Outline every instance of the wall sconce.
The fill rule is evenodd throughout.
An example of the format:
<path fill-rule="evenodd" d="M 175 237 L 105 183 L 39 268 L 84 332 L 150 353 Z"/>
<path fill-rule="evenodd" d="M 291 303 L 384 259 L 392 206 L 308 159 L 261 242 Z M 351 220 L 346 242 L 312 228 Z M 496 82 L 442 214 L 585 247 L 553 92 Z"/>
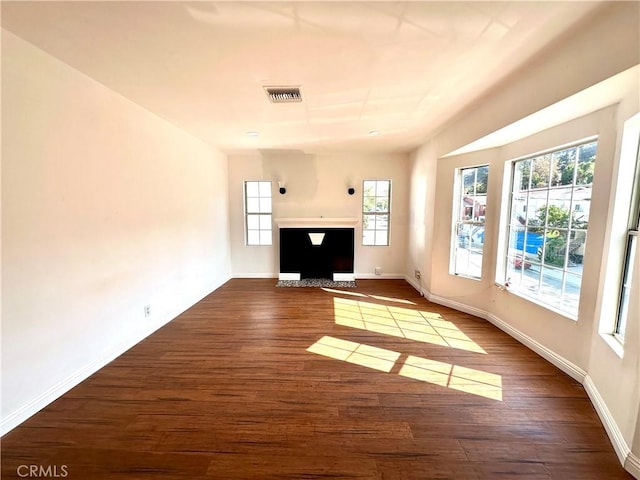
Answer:
<path fill-rule="evenodd" d="M 355 191 L 355 188 L 353 187 L 349 187 L 347 191 L 348 194 L 350 195 L 354 195 Z"/>
<path fill-rule="evenodd" d="M 280 182 L 280 181 L 278 182 L 279 188 L 279 193 L 283 195 L 286 193 L 286 189 L 284 185 L 284 182 Z"/>

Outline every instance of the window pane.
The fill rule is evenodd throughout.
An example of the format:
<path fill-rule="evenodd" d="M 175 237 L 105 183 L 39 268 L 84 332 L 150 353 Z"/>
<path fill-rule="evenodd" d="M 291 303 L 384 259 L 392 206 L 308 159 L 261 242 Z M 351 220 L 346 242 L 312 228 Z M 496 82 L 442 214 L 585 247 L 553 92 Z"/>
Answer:
<path fill-rule="evenodd" d="M 541 277 L 542 282 L 541 286 L 540 295 L 545 303 L 556 308 L 561 308 L 563 275 L 562 270 L 548 267 L 542 267 L 541 272 L 542 272 Z"/>
<path fill-rule="evenodd" d="M 250 245 L 259 245 L 260 238 L 259 231 L 255 230 L 248 230 L 247 235 L 247 244 Z"/>
<path fill-rule="evenodd" d="M 387 245 L 388 243 L 388 232 L 386 231 L 377 230 L 375 233 L 375 245 Z"/>
<path fill-rule="evenodd" d="M 260 215 L 259 218 L 259 226 L 260 230 L 271 230 L 271 215 Z"/>
<path fill-rule="evenodd" d="M 576 155 L 576 148 L 570 148 L 554 153 L 554 167 L 557 177 L 554 183 L 558 185 L 572 185 L 573 183 Z"/>
<path fill-rule="evenodd" d="M 373 229 L 375 228 L 376 220 L 376 216 L 374 215 L 364 215 L 363 218 L 363 229 Z"/>
<path fill-rule="evenodd" d="M 531 160 L 523 160 L 515 163 L 514 174 L 513 187 L 513 191 L 516 192 L 525 191 L 529 189 L 529 185 L 531 164 Z"/>
<path fill-rule="evenodd" d="M 563 268 L 566 266 L 565 261 L 566 261 L 567 243 L 567 231 L 555 231 L 547 234 L 544 240 L 544 256 L 542 260 L 545 265 Z"/>
<path fill-rule="evenodd" d="M 256 197 L 259 195 L 259 191 L 258 182 L 255 182 L 249 181 L 245 183 L 247 195 L 247 197 Z"/>
<path fill-rule="evenodd" d="M 376 184 L 376 191 L 375 195 L 377 196 L 381 196 L 388 197 L 389 195 L 389 190 L 390 182 L 386 180 L 382 181 L 377 181 Z"/>
<path fill-rule="evenodd" d="M 578 168 L 576 178 L 576 183 L 580 185 L 585 185 L 593 183 L 593 177 L 596 152 L 596 142 L 579 147 L 579 152 L 577 166 Z"/>
<path fill-rule="evenodd" d="M 389 210 L 389 203 L 387 198 L 385 197 L 376 197 L 376 204 L 375 208 L 377 212 L 388 212 Z"/>
<path fill-rule="evenodd" d="M 549 186 L 551 162 L 551 155 L 545 155 L 534 159 L 533 158 L 531 177 L 531 187 L 532 189 L 548 187 Z"/>
<path fill-rule="evenodd" d="M 569 312 L 578 310 L 580 291 L 581 289 L 582 277 L 581 273 L 578 275 L 567 273 L 565 277 L 564 292 L 562 309 Z"/>
<path fill-rule="evenodd" d="M 462 191 L 463 195 L 474 195 L 475 191 L 475 169 L 471 168 L 472 169 L 466 169 L 462 170 Z"/>
<path fill-rule="evenodd" d="M 259 182 L 259 196 L 262 197 L 270 197 L 271 195 L 271 182 Z"/>
<path fill-rule="evenodd" d="M 271 230 L 264 231 L 262 230 L 258 233 L 260 233 L 260 245 L 271 245 L 272 243 L 272 234 Z"/>
<path fill-rule="evenodd" d="M 366 230 L 364 231 L 363 232 L 363 245 L 374 245 L 375 243 L 375 231 L 373 230 Z"/>
<path fill-rule="evenodd" d="M 376 197 L 371 197 L 367 196 L 363 198 L 363 212 L 374 212 L 376 208 Z"/>
<path fill-rule="evenodd" d="M 477 167 L 476 190 L 476 194 L 486 194 L 488 185 L 488 178 L 489 166 Z"/>
<path fill-rule="evenodd" d="M 259 215 L 247 215 L 247 228 L 250 230 L 254 230 L 259 228 Z"/>
<path fill-rule="evenodd" d="M 260 198 L 259 203 L 260 213 L 271 213 L 272 207 L 272 201 L 270 197 L 268 198 Z"/>
<path fill-rule="evenodd" d="M 376 227 L 374 227 L 378 230 L 382 229 L 384 230 L 388 230 L 388 222 L 389 218 L 388 215 L 377 215 L 376 218 Z"/>
<path fill-rule="evenodd" d="M 246 206 L 248 214 L 249 213 L 258 213 L 260 212 L 259 203 L 259 199 L 257 198 L 247 198 L 247 202 Z"/>
<path fill-rule="evenodd" d="M 512 195 L 511 206 L 511 218 L 510 222 L 513 227 L 526 225 L 527 207 L 527 197 L 526 193 L 518 193 Z"/>
<path fill-rule="evenodd" d="M 366 196 L 371 196 L 375 197 L 376 193 L 376 181 L 364 181 L 363 185 L 363 195 Z"/>

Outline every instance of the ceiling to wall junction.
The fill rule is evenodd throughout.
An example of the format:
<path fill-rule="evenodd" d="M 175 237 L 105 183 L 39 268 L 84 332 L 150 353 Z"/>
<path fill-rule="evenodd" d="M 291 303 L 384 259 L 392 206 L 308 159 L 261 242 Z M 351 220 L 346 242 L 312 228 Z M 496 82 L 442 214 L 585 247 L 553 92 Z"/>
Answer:
<path fill-rule="evenodd" d="M 310 152 L 343 150 L 405 152 L 416 147 L 441 126 L 595 10 L 602 7 L 601 2 L 247 2 L 46 2 L 2 2 L 2 27 L 158 115 L 229 154 L 248 149 L 298 149 Z M 262 87 L 266 85 L 298 85 L 302 87 L 303 103 L 270 104 Z"/>

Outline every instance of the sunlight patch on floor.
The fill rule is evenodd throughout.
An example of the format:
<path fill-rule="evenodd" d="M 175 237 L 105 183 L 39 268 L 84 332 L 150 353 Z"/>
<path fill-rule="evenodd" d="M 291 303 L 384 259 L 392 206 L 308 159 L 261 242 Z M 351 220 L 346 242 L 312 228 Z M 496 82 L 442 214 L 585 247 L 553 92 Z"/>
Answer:
<path fill-rule="evenodd" d="M 486 354 L 486 351 L 466 335 L 454 323 L 444 320 L 438 313 L 418 310 L 363 301 L 334 297 L 334 315 L 336 324 L 349 327 L 417 341 L 479 353 Z"/>
<path fill-rule="evenodd" d="M 400 370 L 399 375 L 410 378 L 450 388 L 456 390 L 481 396 L 495 400 L 502 400 L 502 376 L 478 370 L 410 355 Z"/>
<path fill-rule="evenodd" d="M 491 373 L 416 356 L 409 355 L 399 370 L 398 374 L 404 377 L 499 401 L 502 401 L 502 376 Z M 392 370 L 401 355 L 401 353 L 365 344 L 345 340 L 330 336 L 324 336 L 308 348 L 308 352 L 388 373 Z"/>
<path fill-rule="evenodd" d="M 307 351 L 325 356 L 331 358 L 363 366 L 385 372 L 390 372 L 396 361 L 400 356 L 400 353 L 368 345 L 344 340 L 329 336 L 324 336 L 319 340 L 308 348 Z"/>

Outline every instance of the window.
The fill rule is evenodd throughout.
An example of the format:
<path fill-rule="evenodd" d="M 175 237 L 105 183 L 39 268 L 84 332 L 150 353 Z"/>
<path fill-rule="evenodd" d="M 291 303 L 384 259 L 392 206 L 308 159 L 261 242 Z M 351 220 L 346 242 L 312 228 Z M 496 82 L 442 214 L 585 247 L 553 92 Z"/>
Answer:
<path fill-rule="evenodd" d="M 457 173 L 457 187 L 454 199 L 454 214 L 452 260 L 452 274 L 480 279 L 481 275 L 484 240 L 488 175 L 489 167 L 484 165 L 478 167 L 459 169 Z"/>
<path fill-rule="evenodd" d="M 628 316 L 628 310 L 630 298 L 632 277 L 634 266 L 634 261 L 638 244 L 638 239 L 640 224 L 640 151 L 636 153 L 635 182 L 632 204 L 629 219 L 629 228 L 627 234 L 626 248 L 624 260 L 617 315 L 614 333 L 620 340 L 624 340 L 625 333 Z"/>
<path fill-rule="evenodd" d="M 365 180 L 363 184 L 363 245 L 385 246 L 389 245 L 390 199 L 391 180 Z"/>
<path fill-rule="evenodd" d="M 582 277 L 584 251 L 586 243 L 597 142 L 593 141 L 568 148 L 513 162 L 505 275 L 504 280 L 511 290 L 533 299 L 546 306 L 556 309 L 573 317 L 577 317 Z"/>
<path fill-rule="evenodd" d="M 272 212 L 271 181 L 246 181 L 244 186 L 245 188 L 245 213 L 246 245 L 272 245 Z"/>

